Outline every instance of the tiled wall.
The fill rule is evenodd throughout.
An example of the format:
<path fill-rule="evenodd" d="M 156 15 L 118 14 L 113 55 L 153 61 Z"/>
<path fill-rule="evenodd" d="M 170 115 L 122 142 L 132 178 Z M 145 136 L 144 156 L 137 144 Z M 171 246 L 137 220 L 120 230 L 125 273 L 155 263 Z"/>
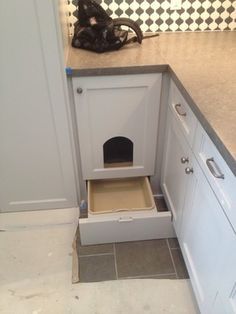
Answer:
<path fill-rule="evenodd" d="M 236 0 L 182 0 L 182 9 L 174 11 L 170 10 L 170 4 L 171 0 L 106 0 L 95 0 L 113 17 L 129 17 L 138 22 L 142 30 L 146 32 L 184 31 L 205 31 L 228 30 L 236 30 Z M 71 31 L 74 31 L 72 26 L 76 19 L 75 5 L 78 0 L 70 0 L 69 3 Z"/>

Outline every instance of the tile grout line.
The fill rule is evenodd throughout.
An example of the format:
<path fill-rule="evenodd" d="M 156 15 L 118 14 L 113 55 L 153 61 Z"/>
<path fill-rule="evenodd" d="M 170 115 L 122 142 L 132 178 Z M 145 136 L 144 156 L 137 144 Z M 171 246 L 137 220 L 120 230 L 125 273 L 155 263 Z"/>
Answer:
<path fill-rule="evenodd" d="M 175 271 L 176 277 L 176 279 L 179 279 L 176 268 L 173 257 L 171 251 L 169 244 L 168 239 L 166 239 L 167 244 L 171 258 L 173 266 Z"/>
<path fill-rule="evenodd" d="M 88 257 L 103 256 L 115 255 L 112 253 L 101 253 L 99 254 L 93 254 L 83 255 L 79 255 L 79 258 Z"/>
<path fill-rule="evenodd" d="M 151 277 L 153 276 L 154 277 L 156 276 L 163 277 L 167 275 L 173 275 L 177 276 L 176 275 L 175 271 L 174 273 L 158 274 L 142 275 L 135 276 L 119 277 L 119 279 L 134 279 L 145 278 L 154 279 L 156 278 L 148 278 Z M 161 279 L 162 278 L 158 278 L 156 279 Z M 167 279 L 169 278 L 165 278 L 163 279 Z"/>
<path fill-rule="evenodd" d="M 113 243 L 113 247 L 114 259 L 115 268 L 116 278 L 118 281 L 118 274 L 117 265 L 116 256 L 116 252 L 115 243 Z"/>

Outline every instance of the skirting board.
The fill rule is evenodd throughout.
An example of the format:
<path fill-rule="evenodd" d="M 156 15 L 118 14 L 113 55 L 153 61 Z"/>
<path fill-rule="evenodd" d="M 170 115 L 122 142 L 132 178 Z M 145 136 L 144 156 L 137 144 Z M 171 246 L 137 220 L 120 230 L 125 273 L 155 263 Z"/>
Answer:
<path fill-rule="evenodd" d="M 0 230 L 4 231 L 9 230 L 21 229 L 28 228 L 42 227 L 54 225 L 69 224 L 77 224 L 79 217 L 79 208 L 67 208 L 65 209 L 58 209 L 44 210 L 15 212 L 9 213 L 0 213 Z"/>

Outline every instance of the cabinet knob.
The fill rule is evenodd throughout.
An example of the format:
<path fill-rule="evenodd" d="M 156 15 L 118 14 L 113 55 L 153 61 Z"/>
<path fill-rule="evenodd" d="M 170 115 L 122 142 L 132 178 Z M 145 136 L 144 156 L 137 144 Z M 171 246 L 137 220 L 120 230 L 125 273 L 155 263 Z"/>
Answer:
<path fill-rule="evenodd" d="M 181 162 L 182 164 L 187 163 L 189 162 L 189 158 L 187 157 L 181 157 Z"/>
<path fill-rule="evenodd" d="M 186 174 L 190 174 L 194 172 L 193 169 L 194 168 L 187 167 L 186 169 L 185 167 L 185 172 Z"/>
<path fill-rule="evenodd" d="M 78 87 L 77 89 L 77 93 L 80 94 L 82 94 L 83 90 L 81 87 Z"/>

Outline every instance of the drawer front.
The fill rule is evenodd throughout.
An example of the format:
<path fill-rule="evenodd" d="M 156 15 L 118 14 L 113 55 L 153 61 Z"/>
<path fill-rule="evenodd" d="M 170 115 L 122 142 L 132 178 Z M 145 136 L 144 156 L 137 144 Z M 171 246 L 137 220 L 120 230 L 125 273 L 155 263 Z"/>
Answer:
<path fill-rule="evenodd" d="M 182 131 L 186 138 L 190 146 L 192 147 L 196 128 L 197 124 L 197 120 L 195 116 L 189 106 L 176 86 L 172 80 L 170 86 L 169 105 L 174 115 L 178 121 Z"/>
<path fill-rule="evenodd" d="M 200 165 L 203 170 L 205 175 L 217 197 L 235 231 L 236 231 L 236 178 L 229 168 L 217 149 L 214 144 L 204 130 L 200 124 L 198 124 L 194 146 L 194 151 Z"/>
<path fill-rule="evenodd" d="M 158 213 L 157 211 L 151 214 L 150 213 L 144 214 L 126 213 L 118 215 L 110 214 L 112 215 L 106 214 L 94 217 L 84 218 L 79 220 L 80 236 L 82 245 L 88 245 L 106 243 L 120 242 L 155 239 L 172 237 L 176 236 L 175 235 L 172 225 L 170 212 L 162 212 Z"/>
<path fill-rule="evenodd" d="M 155 204 L 148 179 L 144 178 L 107 180 L 100 180 L 93 182 L 89 182 L 88 205 L 88 218 L 83 218 L 79 219 L 80 236 L 82 245 L 142 240 L 154 239 L 170 237 L 174 236 L 170 212 L 158 212 Z"/>

